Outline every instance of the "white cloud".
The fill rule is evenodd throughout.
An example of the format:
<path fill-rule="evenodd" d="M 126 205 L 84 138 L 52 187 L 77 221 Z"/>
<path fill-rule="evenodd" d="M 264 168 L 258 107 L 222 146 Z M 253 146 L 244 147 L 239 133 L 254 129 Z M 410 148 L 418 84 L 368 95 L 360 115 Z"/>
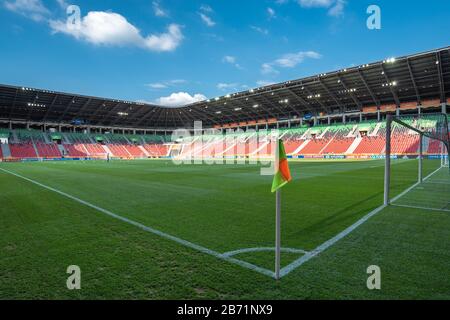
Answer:
<path fill-rule="evenodd" d="M 211 13 L 213 12 L 213 9 L 208 5 L 201 5 L 200 10 L 204 12 Z"/>
<path fill-rule="evenodd" d="M 155 51 L 172 51 L 176 49 L 180 44 L 184 37 L 183 37 L 180 26 L 176 24 L 170 24 L 166 33 L 164 33 L 157 35 L 151 35 L 146 38 L 144 43 L 146 48 Z"/>
<path fill-rule="evenodd" d="M 166 84 L 162 83 L 148 83 L 150 84 L 146 84 L 146 86 L 152 89 L 164 89 L 168 87 Z"/>
<path fill-rule="evenodd" d="M 50 12 L 44 5 L 40 0 L 13 0 L 9 1 L 4 1 L 4 7 L 9 10 L 17 13 L 22 15 L 35 21 L 42 21 L 46 19 Z"/>
<path fill-rule="evenodd" d="M 187 80 L 181 79 L 173 79 L 175 80 L 170 80 L 169 83 L 173 85 L 182 84 L 187 83 Z"/>
<path fill-rule="evenodd" d="M 236 57 L 228 55 L 227 55 L 223 57 L 222 62 L 230 64 L 234 66 L 238 69 L 242 69 L 242 68 L 237 62 L 237 61 Z"/>
<path fill-rule="evenodd" d="M 187 81 L 183 79 L 173 79 L 175 80 L 171 80 L 162 82 L 151 83 L 144 85 L 151 89 L 157 89 L 157 90 L 161 89 L 165 89 L 169 87 L 176 86 L 178 85 L 187 83 Z"/>
<path fill-rule="evenodd" d="M 236 58 L 233 56 L 224 56 L 223 61 L 224 62 L 228 63 L 233 64 L 236 62 Z"/>
<path fill-rule="evenodd" d="M 341 16 L 343 15 L 346 3 L 346 1 L 344 0 L 298 0 L 298 2 L 302 7 L 307 8 L 328 8 L 328 15 L 336 17 Z"/>
<path fill-rule="evenodd" d="M 308 7 L 306 8 L 315 7 L 323 7 L 327 8 L 331 6 L 335 1 L 336 0 L 298 0 L 298 3 L 303 7 Z"/>
<path fill-rule="evenodd" d="M 261 74 L 279 73 L 276 67 L 287 68 L 293 68 L 304 61 L 306 59 L 319 59 L 322 57 L 319 53 L 312 51 L 307 51 L 305 52 L 301 51 L 301 52 L 285 54 L 279 58 L 271 62 L 263 63 L 261 67 Z"/>
<path fill-rule="evenodd" d="M 216 22 L 212 20 L 212 18 L 203 13 L 199 13 L 200 16 L 202 21 L 209 27 L 212 27 L 216 25 Z"/>
<path fill-rule="evenodd" d="M 61 8 L 65 9 L 70 5 L 65 1 L 67 0 L 56 0 Z"/>
<path fill-rule="evenodd" d="M 261 69 L 261 73 L 264 74 L 273 74 L 280 73 L 273 67 L 272 63 L 263 63 Z"/>
<path fill-rule="evenodd" d="M 276 60 L 275 61 L 275 65 L 286 68 L 292 68 L 301 63 L 306 59 L 308 58 L 313 59 L 320 59 L 321 57 L 322 56 L 318 53 L 313 51 L 309 51 L 305 52 L 302 52 L 285 54 L 280 58 Z"/>
<path fill-rule="evenodd" d="M 168 12 L 160 6 L 160 1 L 153 1 L 152 3 L 153 9 L 155 16 L 160 17 L 168 17 Z"/>
<path fill-rule="evenodd" d="M 237 83 L 218 83 L 217 86 L 218 89 L 223 91 L 231 89 L 234 89 L 240 85 Z"/>
<path fill-rule="evenodd" d="M 277 17 L 276 16 L 275 10 L 269 7 L 267 8 L 267 12 L 269 19 L 269 20 Z"/>
<path fill-rule="evenodd" d="M 268 35 L 269 31 L 266 29 L 259 27 L 255 26 L 251 25 L 253 26 L 250 26 L 250 28 L 257 32 L 258 32 L 264 35 Z"/>
<path fill-rule="evenodd" d="M 172 93 L 170 96 L 158 98 L 155 102 L 156 104 L 165 106 L 170 107 L 177 107 L 182 106 L 193 103 L 206 100 L 206 96 L 202 94 L 197 93 L 192 96 L 189 93 L 185 92 L 179 92 L 175 93 Z"/>
<path fill-rule="evenodd" d="M 261 87 L 266 86 L 272 85 L 276 83 L 275 82 L 267 80 L 258 80 L 256 83 L 257 85 Z"/>
<path fill-rule="evenodd" d="M 91 11 L 83 18 L 79 27 L 67 25 L 66 21 L 58 20 L 50 20 L 50 26 L 54 33 L 63 33 L 74 37 L 79 40 L 83 40 L 93 44 L 100 45 L 121 46 L 132 45 L 154 51 L 173 51 L 179 46 L 183 38 L 180 25 L 174 24 L 170 24 L 166 32 L 161 34 L 153 34 L 146 37 L 142 36 L 140 30 L 130 23 L 121 15 L 113 12 Z"/>
<path fill-rule="evenodd" d="M 337 0 L 334 6 L 331 7 L 328 12 L 329 15 L 332 16 L 336 17 L 341 16 L 344 14 L 344 11 L 346 3 L 344 0 Z"/>

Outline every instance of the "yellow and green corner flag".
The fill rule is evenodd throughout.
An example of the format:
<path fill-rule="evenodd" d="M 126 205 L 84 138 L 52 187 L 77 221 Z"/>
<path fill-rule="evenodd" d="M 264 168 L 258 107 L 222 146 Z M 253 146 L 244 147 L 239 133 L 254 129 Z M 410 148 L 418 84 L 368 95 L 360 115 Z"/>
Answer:
<path fill-rule="evenodd" d="M 288 163 L 283 142 L 280 138 L 278 144 L 278 153 L 276 156 L 276 161 L 278 161 L 278 169 L 274 177 L 272 185 L 272 190 L 271 188 L 272 193 L 276 191 L 292 180 Z"/>

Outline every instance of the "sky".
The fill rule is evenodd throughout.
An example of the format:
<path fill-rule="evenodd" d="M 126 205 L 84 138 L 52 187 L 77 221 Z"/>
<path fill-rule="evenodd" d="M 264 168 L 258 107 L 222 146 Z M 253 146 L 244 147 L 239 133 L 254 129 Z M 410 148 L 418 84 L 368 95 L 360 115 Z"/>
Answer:
<path fill-rule="evenodd" d="M 449 22 L 450 1 L 444 0 L 231 0 L 0 0 L 0 83 L 110 98 L 177 106 L 283 81 L 291 80 L 403 55 L 449 46 L 450 32 Z M 366 22 L 371 15 L 367 11 L 370 4 L 380 7 L 380 29 L 369 29 Z"/>

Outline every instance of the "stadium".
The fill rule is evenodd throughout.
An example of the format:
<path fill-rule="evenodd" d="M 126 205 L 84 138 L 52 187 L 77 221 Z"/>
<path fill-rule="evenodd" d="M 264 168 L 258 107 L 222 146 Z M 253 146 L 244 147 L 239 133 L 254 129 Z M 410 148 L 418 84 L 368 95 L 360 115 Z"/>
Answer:
<path fill-rule="evenodd" d="M 450 134 L 448 113 L 450 102 L 450 50 L 449 46 L 395 57 L 384 57 L 361 64 L 221 95 L 179 106 L 123 100 L 33 87 L 26 84 L 0 84 L 0 212 L 1 218 L 0 299 L 413 299 L 449 299 L 450 172 L 449 167 Z M 282 189 L 282 201 L 270 191 L 280 148 L 279 140 L 283 147 L 292 178 Z M 70 287 L 72 270 L 81 270 L 81 286 Z M 381 272 L 381 290 L 377 281 L 370 287 L 372 271 Z"/>

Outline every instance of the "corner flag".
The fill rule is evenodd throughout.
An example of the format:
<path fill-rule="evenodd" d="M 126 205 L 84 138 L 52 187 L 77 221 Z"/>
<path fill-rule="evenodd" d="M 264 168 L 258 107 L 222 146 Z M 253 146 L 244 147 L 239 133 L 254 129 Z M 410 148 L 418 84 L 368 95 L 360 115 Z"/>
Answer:
<path fill-rule="evenodd" d="M 281 139 L 278 139 L 276 147 L 275 156 L 276 170 L 273 181 L 271 191 L 276 193 L 276 215 L 275 238 L 275 274 L 274 272 L 275 279 L 280 280 L 281 258 L 281 192 L 280 188 L 292 180 L 283 143 Z"/>
<path fill-rule="evenodd" d="M 277 169 L 278 169 L 274 176 L 272 187 L 271 191 L 272 193 L 276 191 L 292 180 L 290 172 L 284 147 L 283 141 L 279 138 L 277 152 L 275 161 L 278 162 Z"/>

